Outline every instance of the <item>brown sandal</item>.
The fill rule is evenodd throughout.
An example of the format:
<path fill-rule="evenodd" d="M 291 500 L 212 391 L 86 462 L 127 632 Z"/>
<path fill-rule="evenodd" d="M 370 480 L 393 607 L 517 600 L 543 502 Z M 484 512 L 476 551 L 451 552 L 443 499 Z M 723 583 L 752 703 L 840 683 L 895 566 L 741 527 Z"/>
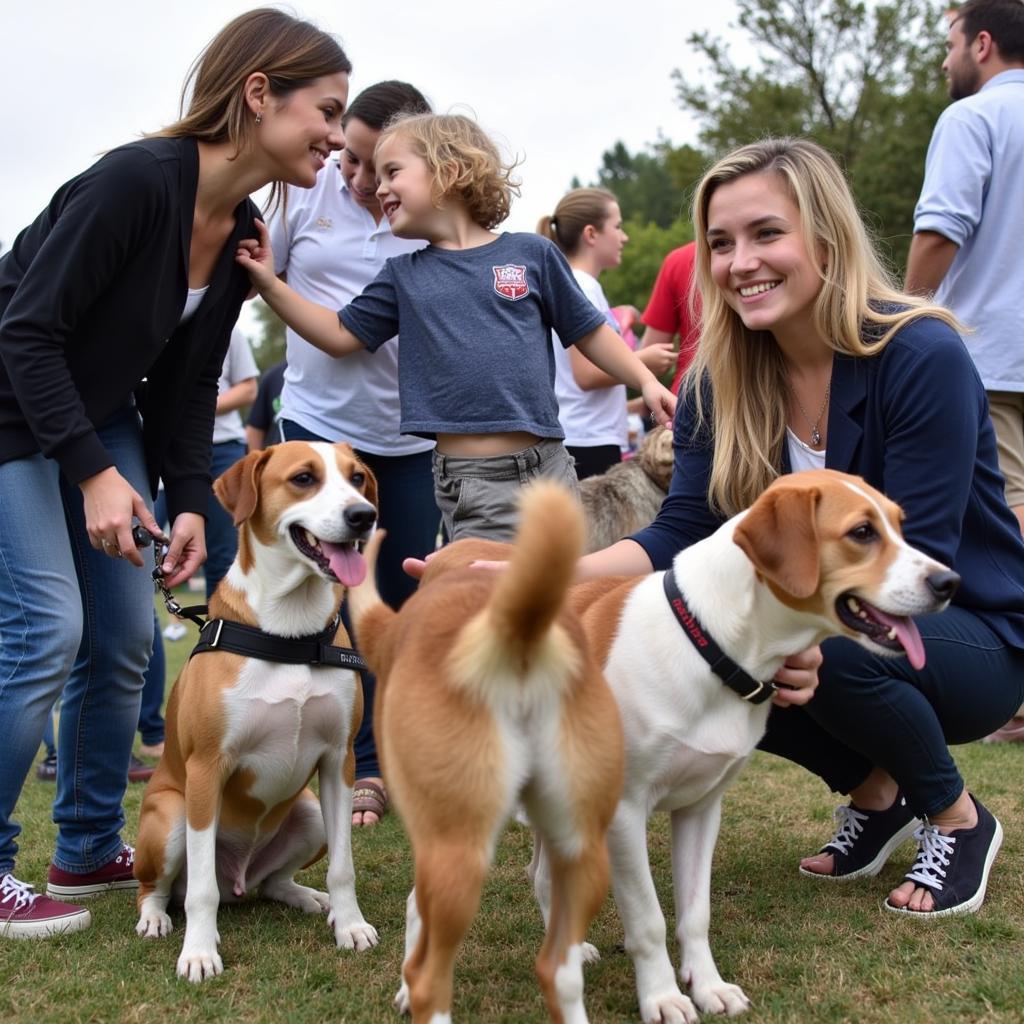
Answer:
<path fill-rule="evenodd" d="M 364 812 L 376 813 L 379 822 L 387 814 L 389 803 L 386 791 L 382 786 L 368 779 L 364 779 L 357 782 L 354 792 L 352 809 L 353 813 Z M 376 823 L 360 823 L 359 828 L 366 824 L 372 825 Z"/>

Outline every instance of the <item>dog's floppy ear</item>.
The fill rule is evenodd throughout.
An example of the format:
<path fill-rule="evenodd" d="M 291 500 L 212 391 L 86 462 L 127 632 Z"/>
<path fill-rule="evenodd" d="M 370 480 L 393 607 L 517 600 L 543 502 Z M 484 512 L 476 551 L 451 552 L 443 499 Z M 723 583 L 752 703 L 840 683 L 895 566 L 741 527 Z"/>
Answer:
<path fill-rule="evenodd" d="M 270 448 L 252 452 L 229 468 L 213 484 L 214 493 L 224 508 L 232 515 L 234 525 L 237 526 L 246 521 L 254 512 L 258 503 L 258 483 L 264 467 L 272 453 Z"/>
<path fill-rule="evenodd" d="M 378 487 L 375 475 L 365 463 L 361 463 L 361 467 L 362 471 L 365 475 L 364 495 L 369 503 L 373 505 L 379 512 L 378 497 Z"/>
<path fill-rule="evenodd" d="M 734 539 L 759 572 L 786 592 L 798 598 L 807 598 L 817 590 L 820 572 L 817 524 L 817 509 L 821 496 L 819 488 L 811 486 L 783 486 L 769 488 L 754 504 L 735 529 Z"/>

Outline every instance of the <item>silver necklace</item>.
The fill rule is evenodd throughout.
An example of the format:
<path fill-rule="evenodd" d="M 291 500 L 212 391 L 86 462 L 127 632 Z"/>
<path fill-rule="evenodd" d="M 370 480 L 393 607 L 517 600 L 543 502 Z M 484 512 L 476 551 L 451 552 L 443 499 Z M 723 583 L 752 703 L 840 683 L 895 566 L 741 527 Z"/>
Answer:
<path fill-rule="evenodd" d="M 801 403 L 796 391 L 791 382 L 790 385 L 795 400 L 802 415 L 811 429 L 810 438 L 812 447 L 818 447 L 821 443 L 821 434 L 819 428 L 821 421 L 828 403 L 830 394 L 831 379 L 827 384 L 823 401 L 817 417 L 813 422 Z"/>

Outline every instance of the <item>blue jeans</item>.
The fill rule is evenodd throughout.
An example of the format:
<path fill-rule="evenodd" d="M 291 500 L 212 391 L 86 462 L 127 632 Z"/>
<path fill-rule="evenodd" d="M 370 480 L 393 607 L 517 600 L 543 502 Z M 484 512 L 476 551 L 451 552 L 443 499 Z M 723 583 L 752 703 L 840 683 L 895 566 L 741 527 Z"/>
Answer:
<path fill-rule="evenodd" d="M 206 537 L 207 557 L 204 568 L 207 601 L 213 593 L 221 579 L 225 576 L 235 557 L 237 550 L 237 529 L 230 514 L 225 510 L 211 490 L 208 500 L 206 523 Z M 212 445 L 211 471 L 214 480 L 247 454 L 245 442 L 234 440 Z"/>
<path fill-rule="evenodd" d="M 379 525 L 388 532 L 377 566 L 377 584 L 382 597 L 390 606 L 397 609 L 416 588 L 417 582 L 402 571 L 401 564 L 405 557 L 423 558 L 435 548 L 440 516 L 435 500 L 430 451 L 404 456 L 381 456 L 357 450 L 357 455 L 373 472 L 378 484 Z M 376 677 L 367 672 L 362 674 L 364 697 L 364 717 L 355 742 L 356 778 L 379 777 L 381 772 L 373 735 L 373 708 Z M 283 440 L 330 441 L 291 421 L 281 420 L 279 425 Z M 347 613 L 347 606 L 343 605 L 342 613 L 346 628 L 352 635 L 352 628 Z"/>
<path fill-rule="evenodd" d="M 58 697 L 62 697 L 58 742 L 58 773 L 53 815 L 58 831 L 54 863 L 65 871 L 90 872 L 108 863 L 122 849 L 123 806 L 130 752 L 138 719 L 141 687 L 152 644 L 152 584 L 149 571 L 109 557 L 91 548 L 87 537 L 81 491 L 63 479 L 55 462 L 38 455 L 0 464 L 0 874 L 13 870 L 20 827 L 10 818 L 42 737 L 46 719 Z M 148 492 L 139 419 L 134 409 L 126 409 L 112 417 L 97 431 L 120 473 L 143 495 Z"/>
<path fill-rule="evenodd" d="M 161 711 L 164 697 L 166 678 L 166 661 L 159 621 L 154 609 L 153 624 L 153 645 L 151 657 L 145 673 L 138 725 L 138 729 L 143 743 L 154 747 L 165 740 L 165 721 Z"/>
<path fill-rule="evenodd" d="M 876 656 L 850 639 L 834 638 L 822 644 L 824 662 L 819 672 L 820 685 L 814 697 L 804 708 L 772 708 L 767 732 L 758 747 L 803 765 L 837 792 L 850 793 L 877 766 L 888 772 L 901 787 L 912 810 L 918 817 L 932 816 L 949 807 L 961 793 L 964 784 L 947 746 L 979 739 L 1007 722 L 1024 700 L 1024 652 L 1005 645 L 974 613 L 953 606 L 943 613 L 916 618 L 924 643 L 927 664 L 917 673 L 906 659 Z"/>

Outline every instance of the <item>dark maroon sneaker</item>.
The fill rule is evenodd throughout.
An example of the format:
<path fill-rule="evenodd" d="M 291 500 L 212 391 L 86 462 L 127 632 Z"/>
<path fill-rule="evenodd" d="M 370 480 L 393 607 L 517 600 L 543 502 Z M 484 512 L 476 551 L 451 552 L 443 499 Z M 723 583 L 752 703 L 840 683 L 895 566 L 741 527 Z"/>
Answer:
<path fill-rule="evenodd" d="M 51 862 L 48 872 L 47 895 L 59 899 L 85 897 L 112 890 L 138 888 L 138 882 L 133 876 L 134 849 L 126 844 L 115 859 L 94 872 L 84 873 L 74 873 L 62 870 Z"/>
<path fill-rule="evenodd" d="M 88 928 L 91 922 L 91 915 L 87 908 L 54 900 L 45 895 L 35 893 L 32 886 L 17 880 L 11 873 L 0 876 L 0 938 L 43 938 Z"/>
<path fill-rule="evenodd" d="M 135 782 L 147 781 L 155 772 L 155 766 L 148 764 L 133 753 L 130 758 L 128 773 L 128 781 Z"/>

